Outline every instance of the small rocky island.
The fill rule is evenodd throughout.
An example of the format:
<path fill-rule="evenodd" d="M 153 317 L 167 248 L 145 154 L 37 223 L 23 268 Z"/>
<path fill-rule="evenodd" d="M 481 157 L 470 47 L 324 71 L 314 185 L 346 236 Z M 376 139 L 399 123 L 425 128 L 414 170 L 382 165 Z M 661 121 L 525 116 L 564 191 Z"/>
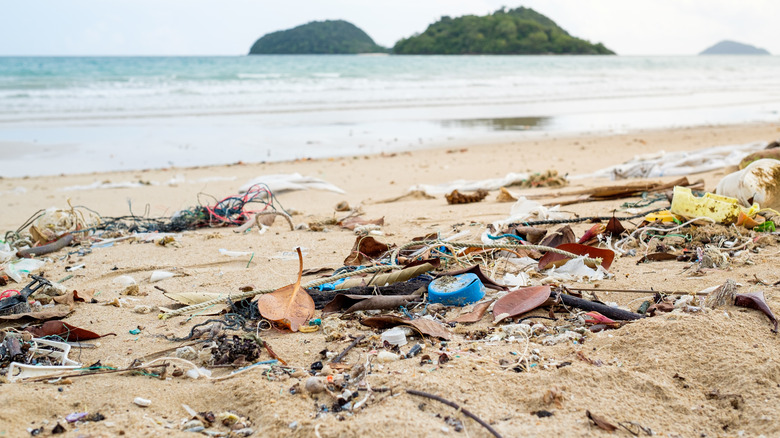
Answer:
<path fill-rule="evenodd" d="M 423 33 L 398 41 L 393 48 L 393 54 L 509 54 L 514 55 L 537 54 L 568 54 L 613 55 L 613 52 L 600 43 L 594 44 L 582 39 L 574 37 L 548 17 L 529 8 L 521 7 L 508 10 L 502 8 L 487 16 L 468 15 L 456 18 L 444 17 L 429 26 Z"/>
<path fill-rule="evenodd" d="M 750 45 L 728 40 L 724 40 L 706 49 L 699 54 L 702 55 L 771 55 L 767 50 Z"/>
<path fill-rule="evenodd" d="M 258 39 L 250 49 L 249 55 L 270 54 L 349 54 L 372 53 L 387 53 L 389 50 L 376 44 L 371 37 L 358 27 L 344 20 L 327 20 L 325 21 L 314 21 L 291 29 L 269 33 Z"/>

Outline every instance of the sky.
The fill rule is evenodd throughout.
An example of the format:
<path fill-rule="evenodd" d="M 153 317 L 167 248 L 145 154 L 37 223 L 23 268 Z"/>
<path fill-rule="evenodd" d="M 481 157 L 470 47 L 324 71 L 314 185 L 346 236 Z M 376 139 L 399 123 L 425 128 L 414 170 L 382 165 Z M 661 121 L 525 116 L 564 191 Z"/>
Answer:
<path fill-rule="evenodd" d="M 310 0 L 0 0 L 0 56 L 29 55 L 73 56 L 78 55 L 245 55 L 254 41 L 264 34 L 326 19 L 344 19 L 360 27 L 379 44 L 390 47 L 398 40 L 423 31 L 442 16 L 486 15 L 500 8 L 530 7 L 552 19 L 572 35 L 595 43 L 600 42 L 620 55 L 693 55 L 722 40 L 729 39 L 763 48 L 780 55 L 780 38 L 776 37 L 777 19 L 780 15 L 780 0 L 516 0 Z"/>

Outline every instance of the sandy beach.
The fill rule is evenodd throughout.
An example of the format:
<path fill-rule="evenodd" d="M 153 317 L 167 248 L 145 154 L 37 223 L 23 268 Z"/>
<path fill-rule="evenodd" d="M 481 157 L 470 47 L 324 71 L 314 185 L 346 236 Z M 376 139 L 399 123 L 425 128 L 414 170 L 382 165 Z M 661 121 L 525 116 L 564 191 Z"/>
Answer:
<path fill-rule="evenodd" d="M 585 411 L 648 436 L 642 428 L 664 437 L 780 436 L 780 424 L 775 407 L 780 400 L 780 348 L 766 316 L 757 310 L 728 306 L 711 311 L 662 313 L 610 330 L 588 334 L 584 342 L 549 344 L 489 339 L 504 323 L 493 325 L 490 312 L 479 322 L 451 327 L 452 339 L 444 344 L 430 336 L 412 341 L 425 344 L 423 353 L 435 358 L 446 351 L 449 362 L 421 364 L 419 357 L 385 363 L 375 361 L 381 331 L 362 326 L 355 315 L 343 318 L 342 339 L 328 340 L 323 332 L 293 333 L 272 329 L 258 333 L 288 365 L 290 372 L 265 373 L 258 368 L 221 381 L 170 376 L 164 379 L 128 373 L 75 377 L 55 383 L 34 382 L 1 383 L 3 407 L 0 411 L 0 436 L 21 437 L 42 426 L 47 437 L 58 422 L 66 428 L 65 436 L 193 436 L 181 426 L 191 418 L 182 404 L 200 412 L 235 412 L 257 436 L 336 437 L 369 436 L 490 436 L 486 429 L 449 406 L 404 392 L 410 389 L 436 394 L 476 414 L 504 437 L 595 436 L 632 436 L 625 427 L 611 433 L 593 424 Z M 449 205 L 442 196 L 379 202 L 406 194 L 412 185 L 504 177 L 507 173 L 556 171 L 561 175 L 583 175 L 650 152 L 695 150 L 709 147 L 775 141 L 780 135 L 777 124 L 749 124 L 632 132 L 612 135 L 547 136 L 506 144 L 473 144 L 453 149 L 430 149 L 390 154 L 266 163 L 239 162 L 231 165 L 82 174 L 70 168 L 67 175 L 0 179 L 3 203 L 0 230 L 15 230 L 40 209 L 83 205 L 107 218 L 132 214 L 159 217 L 236 194 L 241 186 L 258 176 L 294 173 L 319 178 L 344 190 L 344 194 L 319 190 L 290 191 L 276 196 L 297 226 L 345 216 L 334 207 L 344 201 L 370 219 L 385 218 L 378 241 L 399 245 L 433 232 L 443 235 L 469 230 L 466 241 L 476 241 L 489 223 L 507 218 L 512 204 L 496 202 L 497 190 L 478 203 Z M 126 240 L 81 256 L 60 251 L 49 256 L 42 272 L 53 281 L 72 275 L 64 284 L 69 291 L 92 292 L 98 303 L 77 303 L 65 322 L 100 334 L 116 333 L 91 342 L 96 348 L 73 348 L 69 356 L 78 362 L 123 368 L 142 358 L 183 345 L 161 336 L 185 337 L 193 326 L 214 316 L 158 318 L 159 310 L 140 315 L 132 310 L 137 305 L 171 307 L 174 303 L 159 291 L 236 293 L 247 284 L 257 289 L 278 288 L 296 282 L 299 260 L 289 255 L 303 247 L 303 269 L 340 268 L 356 240 L 354 232 L 329 225 L 323 231 L 291 230 L 279 219 L 265 232 L 235 233 L 235 227 L 207 228 L 182 232 L 175 247 Z M 694 272 L 691 262 L 667 261 L 637 264 L 641 255 L 616 257 L 607 280 L 565 285 L 607 289 L 647 289 L 694 292 L 735 280 L 741 293 L 763 291 L 772 310 L 780 311 L 777 289 L 780 248 L 774 235 L 767 245 L 732 258 L 727 267 Z M 303 389 L 313 362 L 324 361 L 321 351 L 341 352 L 351 343 L 349 335 L 366 337 L 342 361 L 353 368 L 371 358 L 373 367 L 365 379 L 373 391 L 359 410 L 332 412 L 337 397 L 326 393 L 311 394 Z M 625 216 L 620 207 L 634 198 L 566 205 L 560 209 L 581 216 Z M 509 187 L 514 194 L 528 196 L 627 182 L 587 178 L 574 180 L 565 189 Z M 600 299 L 635 310 L 651 294 L 599 292 Z M 126 297 L 114 280 L 123 274 L 135 277 L 142 295 Z M 709 192 L 732 168 L 688 176 L 691 181 L 701 179 Z M 521 373 L 505 365 L 532 351 L 541 360 Z M 75 412 L 101 413 L 106 420 L 68 424 L 64 417 Z M 147 280 L 154 270 L 171 271 L 175 276 L 153 284 Z M 221 256 L 220 249 L 253 253 L 253 258 Z M 577 238 L 593 225 L 589 223 L 571 224 Z M 228 374 L 232 368 L 212 368 L 214 378 Z M 209 429 L 227 434 L 231 429 L 217 422 Z M 147 408 L 132 403 L 137 396 L 152 401 Z M 120 298 L 129 299 L 121 308 L 105 304 Z M 631 232 L 642 220 L 623 222 Z M 447 318 L 458 316 L 459 308 L 447 310 Z M 334 369 L 335 378 L 351 371 Z M 540 418 L 538 411 L 549 411 L 554 415 Z M 127 183 L 132 187 L 99 188 Z M 539 202 L 554 203 L 556 198 L 541 198 Z M 24 286 L 11 282 L 4 289 Z M 554 321 L 537 320 L 549 327 Z M 266 352 L 258 360 L 272 359 Z"/>

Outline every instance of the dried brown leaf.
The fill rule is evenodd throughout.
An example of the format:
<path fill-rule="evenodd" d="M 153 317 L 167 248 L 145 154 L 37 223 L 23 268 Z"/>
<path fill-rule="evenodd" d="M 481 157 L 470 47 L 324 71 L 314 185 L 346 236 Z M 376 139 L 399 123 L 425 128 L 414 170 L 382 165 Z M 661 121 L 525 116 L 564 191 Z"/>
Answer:
<path fill-rule="evenodd" d="M 618 219 L 613 215 L 606 226 L 605 233 L 609 234 L 615 238 L 616 238 L 626 231 Z"/>
<path fill-rule="evenodd" d="M 459 316 L 447 322 L 468 323 L 474 323 L 480 321 L 494 300 L 487 301 L 475 304 L 472 311 Z"/>
<path fill-rule="evenodd" d="M 560 228 L 554 232 L 547 235 L 539 244 L 543 246 L 556 247 L 563 244 L 576 242 L 576 238 L 573 231 L 569 225 L 567 225 Z"/>
<path fill-rule="evenodd" d="M 348 266 L 359 266 L 368 263 L 380 257 L 385 253 L 390 250 L 390 246 L 380 242 L 370 236 L 359 236 L 356 240 L 350 253 L 343 263 Z"/>
<path fill-rule="evenodd" d="M 646 255 L 636 262 L 639 264 L 647 262 L 658 261 L 662 261 L 677 260 L 677 256 L 673 254 L 661 252 L 657 252 L 655 253 L 651 253 Z"/>
<path fill-rule="evenodd" d="M 451 338 L 450 332 L 441 324 L 435 321 L 426 319 L 418 319 L 412 320 L 391 315 L 385 315 L 373 317 L 365 318 L 360 321 L 363 325 L 370 327 L 379 329 L 390 328 L 400 325 L 409 325 L 416 329 L 423 334 L 448 340 Z"/>
<path fill-rule="evenodd" d="M 593 414 L 588 410 L 586 410 L 586 416 L 598 427 L 604 430 L 611 432 L 617 430 L 617 426 L 610 423 L 602 417 Z"/>
<path fill-rule="evenodd" d="M 550 298 L 551 292 L 551 288 L 548 286 L 536 286 L 524 288 L 512 291 L 497 301 L 493 308 L 494 324 L 499 322 L 505 319 L 517 316 L 535 309 L 542 305 Z"/>
<path fill-rule="evenodd" d="M 296 283 L 281 288 L 269 294 L 260 295 L 257 301 L 258 310 L 263 317 L 273 322 L 289 329 L 294 332 L 298 331 L 299 327 L 313 316 L 315 311 L 315 304 L 311 297 L 300 287 L 303 269 L 303 260 L 300 248 L 296 248 L 299 259 L 299 271 Z"/>

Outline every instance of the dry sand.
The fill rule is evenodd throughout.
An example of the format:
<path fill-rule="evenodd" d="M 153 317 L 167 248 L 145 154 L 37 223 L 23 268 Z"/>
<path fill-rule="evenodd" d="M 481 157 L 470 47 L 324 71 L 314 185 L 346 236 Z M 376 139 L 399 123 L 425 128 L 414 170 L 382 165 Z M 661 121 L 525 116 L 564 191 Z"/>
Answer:
<path fill-rule="evenodd" d="M 256 436 L 489 436 L 484 428 L 448 406 L 404 393 L 405 389 L 427 390 L 459 404 L 488 422 L 504 437 L 595 436 L 631 436 L 624 428 L 612 433 L 596 428 L 586 417 L 586 409 L 614 423 L 635 422 L 668 437 L 780 436 L 780 422 L 776 407 L 780 399 L 780 345 L 766 317 L 758 311 L 731 307 L 702 314 L 665 314 L 589 336 L 583 344 L 564 343 L 553 346 L 532 345 L 545 359 L 572 362 L 568 367 L 545 369 L 540 365 L 519 373 L 499 366 L 501 358 L 516 362 L 525 342 L 467 340 L 465 336 L 494 329 L 489 314 L 479 324 L 459 326 L 448 347 L 453 360 L 443 366 L 421 365 L 417 358 L 377 366 L 367 378 L 372 388 L 390 388 L 376 393 L 355 413 L 318 413 L 318 405 L 332 406 L 334 399 L 326 395 L 291 394 L 290 388 L 304 381 L 296 377 L 272 379 L 255 370 L 221 382 L 115 374 L 73 378 L 69 384 L 1 383 L 0 437 L 28 436 L 26 429 L 45 425 L 45 435 L 70 412 L 102 412 L 106 420 L 67 426 L 66 436 L 192 436 L 179 430 L 184 418 L 183 402 L 200 412 L 232 410 L 250 419 Z M 511 204 L 495 202 L 495 191 L 482 203 L 449 206 L 443 199 L 413 199 L 381 204 L 374 201 L 401 195 L 413 184 L 500 177 L 510 172 L 554 170 L 575 175 L 616 164 L 644 152 L 684 150 L 777 139 L 780 130 L 774 125 L 744 125 L 546 139 L 512 144 L 472 146 L 462 150 L 428 150 L 392 155 L 291 162 L 10 179 L 0 179 L 3 202 L 0 229 L 14 230 L 40 208 L 84 205 L 106 216 L 126 215 L 131 204 L 135 213 L 161 217 L 198 204 L 199 192 L 223 198 L 257 175 L 297 172 L 324 179 L 346 190 L 345 195 L 321 191 L 290 192 L 278 196 L 284 207 L 302 212 L 293 218 L 296 224 L 336 216 L 334 206 L 341 201 L 362 206 L 367 218 L 385 217 L 383 242 L 402 244 L 427 233 L 469 229 L 475 238 L 487 223 L 507 217 Z M 307 251 L 303 267 L 340 267 L 356 238 L 353 233 L 333 227 L 327 232 L 291 231 L 280 220 L 266 233 L 237 234 L 228 228 L 184 232 L 180 248 L 128 242 L 47 264 L 45 274 L 55 280 L 66 276 L 65 266 L 86 265 L 64 284 L 71 290 L 96 290 L 101 303 L 119 297 L 120 288 L 111 281 L 121 274 L 143 279 L 156 269 L 169 269 L 180 275 L 155 284 L 171 292 L 197 291 L 236 292 L 240 286 L 280 287 L 295 281 L 298 262 L 274 257 L 302 245 Z M 100 339 L 98 349 L 74 349 L 70 356 L 83 364 L 102 363 L 126 368 L 134 359 L 178 345 L 157 337 L 162 334 L 186 335 L 192 326 L 207 317 L 158 319 L 156 313 L 139 315 L 126 308 L 80 303 L 66 322 L 100 333 L 114 332 L 118 335 Z M 780 310 L 776 286 L 758 287 L 748 282 L 756 276 L 770 283 L 778 281 L 778 245 L 734 259 L 730 267 L 691 277 L 687 263 L 672 261 L 636 265 L 637 257 L 618 258 L 611 268 L 614 278 L 598 282 L 599 287 L 696 291 L 733 279 L 742 285 L 739 292 L 763 290 L 772 309 Z M 289 334 L 271 330 L 260 334 L 291 367 L 307 370 L 322 350 L 343 351 L 349 340 L 326 342 L 322 332 Z M 180 183 L 127 189 L 59 190 L 98 181 L 167 181 L 176 176 Z M 563 209 L 582 215 L 608 215 L 626 200 L 570 205 Z M 172 302 L 150 284 L 142 282 L 137 304 L 168 305 Z M 600 298 L 636 308 L 646 294 L 602 294 Z M 347 364 L 363 363 L 372 347 L 363 343 L 346 356 Z M 256 253 L 252 262 L 220 256 L 218 248 Z M 345 334 L 375 335 L 353 319 L 346 322 Z M 726 170 L 701 175 L 710 191 Z M 604 180 L 577 180 L 572 189 L 607 184 Z M 465 430 L 457 433 L 445 417 L 459 418 Z M 152 400 L 146 409 L 132 404 L 135 396 Z M 579 353 L 604 363 L 598 367 L 578 358 Z M 530 412 L 548 410 L 555 415 L 541 419 Z M 427 343 L 425 353 L 438 351 L 439 342 Z M 573 225 L 578 237 L 591 225 Z M 524 189 L 521 194 L 543 193 L 550 189 Z M 140 335 L 128 333 L 140 325 Z"/>

